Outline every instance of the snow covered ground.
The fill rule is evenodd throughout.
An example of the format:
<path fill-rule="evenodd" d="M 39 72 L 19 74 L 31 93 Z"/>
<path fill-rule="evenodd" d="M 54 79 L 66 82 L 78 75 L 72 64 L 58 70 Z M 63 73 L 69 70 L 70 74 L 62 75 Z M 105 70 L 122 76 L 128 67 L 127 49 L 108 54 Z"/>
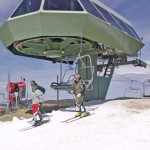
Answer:
<path fill-rule="evenodd" d="M 27 122 L 32 119 L 26 119 L 20 120 L 14 117 L 13 121 L 9 122 L 0 122 L 0 149 L 3 150 L 149 150 L 150 148 L 150 104 L 149 100 L 118 100 L 114 101 L 111 101 L 96 105 L 95 104 L 85 107 L 89 110 L 93 108 L 98 108 L 90 112 L 95 114 L 68 124 L 60 122 L 75 115 L 74 108 L 70 108 L 57 111 L 53 111 L 50 115 L 51 115 L 51 121 L 48 123 L 33 129 L 26 131 L 22 132 L 18 131 L 23 128 L 32 125 Z"/>

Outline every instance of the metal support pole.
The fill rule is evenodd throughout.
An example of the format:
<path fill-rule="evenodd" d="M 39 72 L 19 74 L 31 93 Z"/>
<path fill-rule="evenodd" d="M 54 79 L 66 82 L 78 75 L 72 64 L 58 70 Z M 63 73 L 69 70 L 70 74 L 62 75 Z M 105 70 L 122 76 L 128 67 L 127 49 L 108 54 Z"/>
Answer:
<path fill-rule="evenodd" d="M 26 89 L 27 89 L 26 93 L 27 101 L 27 107 L 29 105 L 28 98 L 28 79 L 26 83 L 27 83 Z"/>
<path fill-rule="evenodd" d="M 59 90 L 57 88 L 57 103 L 59 109 Z M 57 84 L 59 82 L 59 78 L 57 74 Z"/>
<path fill-rule="evenodd" d="M 18 104 L 18 94 L 15 94 L 16 102 L 16 108 L 19 109 Z M 17 93 L 18 93 L 18 92 L 17 91 Z"/>
<path fill-rule="evenodd" d="M 6 110 L 6 114 L 8 114 L 10 110 L 9 106 L 9 102 L 10 88 L 10 82 L 11 70 L 8 69 L 8 78 L 7 91 L 7 103 Z"/>
<path fill-rule="evenodd" d="M 60 68 L 60 83 L 64 82 L 62 80 L 62 63 L 61 61 Z"/>

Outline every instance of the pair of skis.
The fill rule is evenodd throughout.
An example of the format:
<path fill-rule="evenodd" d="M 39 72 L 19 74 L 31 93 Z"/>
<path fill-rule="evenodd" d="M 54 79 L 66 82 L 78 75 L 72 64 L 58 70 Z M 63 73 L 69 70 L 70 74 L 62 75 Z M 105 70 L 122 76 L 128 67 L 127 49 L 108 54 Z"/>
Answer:
<path fill-rule="evenodd" d="M 60 122 L 65 123 L 70 123 L 83 118 L 90 116 L 94 114 L 94 112 L 92 114 L 91 111 L 94 111 L 94 110 L 99 108 L 98 107 L 97 105 L 96 107 L 92 108 L 93 107 L 89 108 L 87 116 L 83 117 L 80 116 L 78 117 L 75 116 L 62 121 Z"/>
<path fill-rule="evenodd" d="M 62 121 L 60 122 L 64 123 L 69 123 L 79 120 L 83 118 L 85 118 L 94 114 L 95 113 L 88 113 L 85 117 L 77 116 L 72 117 Z"/>
<path fill-rule="evenodd" d="M 79 120 L 83 118 L 85 118 L 94 114 L 96 113 L 92 112 L 93 113 L 90 112 L 89 111 L 85 117 L 78 116 L 78 117 L 75 116 L 62 121 L 60 122 L 65 123 L 69 123 Z M 20 129 L 19 131 L 21 131 L 21 132 L 29 130 L 40 126 L 49 122 L 50 120 L 50 118 L 46 120 L 43 120 L 43 123 L 41 125 L 37 126 L 32 126 L 34 125 L 24 128 Z M 28 122 L 30 123 L 34 122 L 32 121 L 32 120 Z M 50 117 L 52 116 L 48 116 L 46 117 Z M 96 107 L 96 109 L 97 109 L 97 108 Z"/>
<path fill-rule="evenodd" d="M 43 114 L 43 118 L 44 116 L 45 120 L 43 120 L 41 125 L 35 126 L 34 125 L 23 128 L 18 131 L 22 131 L 21 132 L 25 131 L 38 127 L 49 122 L 50 122 L 50 118 L 52 115 Z M 35 121 L 32 120 L 28 121 L 28 123 L 33 124 L 34 122 Z"/>
<path fill-rule="evenodd" d="M 20 129 L 19 131 L 23 132 L 24 131 L 30 130 L 31 129 L 36 128 L 50 122 L 50 119 L 46 120 L 43 120 L 41 125 L 35 126 L 34 125 Z"/>

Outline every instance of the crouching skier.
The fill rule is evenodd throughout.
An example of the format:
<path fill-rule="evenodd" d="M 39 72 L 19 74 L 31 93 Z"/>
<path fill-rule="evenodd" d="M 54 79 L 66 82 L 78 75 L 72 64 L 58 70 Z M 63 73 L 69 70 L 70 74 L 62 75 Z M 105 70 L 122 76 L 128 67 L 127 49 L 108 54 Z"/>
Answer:
<path fill-rule="evenodd" d="M 42 119 L 43 119 L 41 111 L 40 113 L 40 108 L 44 100 L 44 97 L 45 89 L 37 84 L 33 79 L 30 83 L 31 83 L 32 91 L 33 93 L 32 106 L 33 120 L 36 122 L 32 125 L 34 126 L 38 126 L 42 124 Z"/>
<path fill-rule="evenodd" d="M 75 94 L 75 99 L 76 111 L 76 115 L 75 115 L 76 117 L 80 116 L 83 117 L 87 116 L 87 114 L 84 104 L 84 98 L 85 88 L 86 90 L 85 86 L 85 82 L 83 80 L 82 81 L 80 76 L 81 75 L 77 74 L 76 73 L 74 82 L 72 86 L 72 90 L 71 93 L 74 94 Z"/>

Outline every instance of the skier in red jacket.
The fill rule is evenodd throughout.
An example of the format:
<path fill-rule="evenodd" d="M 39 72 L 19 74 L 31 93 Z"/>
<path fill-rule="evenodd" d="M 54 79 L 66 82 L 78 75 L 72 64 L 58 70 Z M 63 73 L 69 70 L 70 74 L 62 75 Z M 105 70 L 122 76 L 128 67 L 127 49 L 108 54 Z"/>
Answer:
<path fill-rule="evenodd" d="M 32 90 L 33 94 L 32 105 L 32 110 L 33 116 L 34 122 L 35 120 L 34 126 L 37 126 L 42 124 L 42 115 L 39 108 L 42 104 L 44 100 L 44 97 L 45 89 L 37 84 L 33 79 L 30 83 L 31 83 Z"/>

